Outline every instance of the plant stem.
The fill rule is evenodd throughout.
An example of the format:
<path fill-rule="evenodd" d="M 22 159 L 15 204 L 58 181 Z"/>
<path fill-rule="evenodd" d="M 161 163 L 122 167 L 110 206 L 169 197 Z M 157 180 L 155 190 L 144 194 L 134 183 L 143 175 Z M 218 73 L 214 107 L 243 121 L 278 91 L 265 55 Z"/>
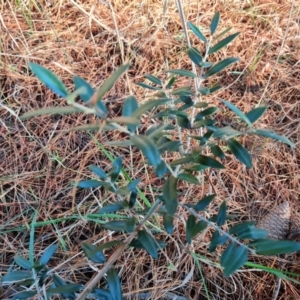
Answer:
<path fill-rule="evenodd" d="M 135 229 L 125 241 L 119 246 L 106 263 L 100 271 L 96 275 L 87 285 L 83 291 L 81 292 L 77 298 L 77 300 L 83 300 L 90 293 L 91 293 L 95 286 L 99 283 L 100 279 L 104 276 L 111 267 L 120 257 L 124 251 L 136 236 L 138 232 L 141 228 L 148 220 L 159 208 L 162 204 L 158 199 L 152 206 L 141 222 L 137 225 Z"/>
<path fill-rule="evenodd" d="M 221 233 L 226 236 L 235 243 L 245 248 L 250 252 L 253 254 L 255 254 L 255 250 L 252 249 L 245 245 L 241 242 L 229 234 L 214 223 L 208 220 L 202 216 L 198 214 L 192 209 L 185 205 L 181 204 L 179 204 L 183 207 L 193 215 L 199 219 L 205 222 L 210 226 L 219 231 L 219 233 Z"/>

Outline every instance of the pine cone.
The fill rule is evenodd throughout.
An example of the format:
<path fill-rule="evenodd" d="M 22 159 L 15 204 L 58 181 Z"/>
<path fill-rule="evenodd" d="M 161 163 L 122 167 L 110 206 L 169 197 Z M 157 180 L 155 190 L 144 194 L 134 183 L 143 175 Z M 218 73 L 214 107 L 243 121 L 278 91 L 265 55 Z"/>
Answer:
<path fill-rule="evenodd" d="M 287 239 L 288 236 L 290 231 L 290 225 L 291 211 L 290 206 L 288 201 L 282 203 L 276 207 L 259 221 L 256 226 L 269 232 L 268 236 L 266 237 L 273 239 L 279 240 L 283 240 Z"/>

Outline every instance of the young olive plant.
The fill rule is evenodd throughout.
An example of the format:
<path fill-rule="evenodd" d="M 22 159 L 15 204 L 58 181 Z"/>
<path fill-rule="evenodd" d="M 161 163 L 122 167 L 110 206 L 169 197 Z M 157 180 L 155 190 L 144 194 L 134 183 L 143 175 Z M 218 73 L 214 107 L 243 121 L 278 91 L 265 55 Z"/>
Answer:
<path fill-rule="evenodd" d="M 22 292 L 13 299 L 25 299 L 42 291 L 47 297 L 55 292 L 60 292 L 65 298 L 74 299 L 74 292 L 82 291 L 77 299 L 82 299 L 91 294 L 97 299 L 123 299 L 120 281 L 113 265 L 127 247 L 144 249 L 155 259 L 159 259 L 159 250 L 167 246 L 165 242 L 158 240 L 150 232 L 147 223 L 155 214 L 162 216 L 164 228 L 168 234 L 172 234 L 174 229 L 173 223 L 179 206 L 186 210 L 189 216 L 186 222 L 186 242 L 191 245 L 194 238 L 210 226 L 214 230 L 208 250 L 214 252 L 218 246 L 224 246 L 220 261 L 225 276 L 230 276 L 247 262 L 249 252 L 254 254 L 269 255 L 283 254 L 300 250 L 300 243 L 289 241 L 278 241 L 267 238 L 268 232 L 255 226 L 255 222 L 244 222 L 230 227 L 226 232 L 222 226 L 233 218 L 227 212 L 226 200 L 222 202 L 216 215 L 207 219 L 203 213 L 215 198 L 215 194 L 207 195 L 196 203 L 179 203 L 177 184 L 181 180 L 193 185 L 199 185 L 206 175 L 205 170 L 214 169 L 224 169 L 225 156 L 229 151 L 248 168 L 252 167 L 252 156 L 238 139 L 242 136 L 257 135 L 275 139 L 294 147 L 293 143 L 285 137 L 279 135 L 270 130 L 260 129 L 255 126 L 268 108 L 261 105 L 245 113 L 228 101 L 219 99 L 236 117 L 238 126 L 220 126 L 214 116 L 220 109 L 205 102 L 204 98 L 222 88 L 215 84 L 203 85 L 213 76 L 221 73 L 224 69 L 237 62 L 238 58 L 230 57 L 216 63 L 209 60 L 212 55 L 228 45 L 237 37 L 238 33 L 224 37 L 228 30 L 224 31 L 216 36 L 220 15 L 217 11 L 212 20 L 210 26 L 210 38 L 205 37 L 196 25 L 187 22 L 191 31 L 205 46 L 204 54 L 194 47 L 188 47 L 187 54 L 197 69 L 197 73 L 181 69 L 172 69 L 165 72 L 171 76 L 164 80 L 148 73 L 145 77 L 150 83 L 138 82 L 138 86 L 154 91 L 153 98 L 141 105 L 133 95 L 127 97 L 122 108 L 122 116 L 109 118 L 107 109 L 103 101 L 105 95 L 128 68 L 129 64 L 123 65 L 115 72 L 97 89 L 93 89 L 90 84 L 80 77 L 74 76 L 75 91 L 70 93 L 62 82 L 52 72 L 37 64 L 30 63 L 31 71 L 50 89 L 67 100 L 68 106 L 42 109 L 24 114 L 20 119 L 26 119 L 34 116 L 50 114 L 65 114 L 81 112 L 97 115 L 99 119 L 96 124 L 77 127 L 73 130 L 117 130 L 127 134 L 127 139 L 120 141 L 109 141 L 108 145 L 137 147 L 147 159 L 147 163 L 156 176 L 164 180 L 161 193 L 150 207 L 140 210 L 136 204 L 139 193 L 139 178 L 133 178 L 125 185 L 120 184 L 119 177 L 122 167 L 122 158 L 117 156 L 108 172 L 95 165 L 88 166 L 97 178 L 80 181 L 77 186 L 84 189 L 101 187 L 117 195 L 118 201 L 104 206 L 97 213 L 99 218 L 110 219 L 110 213 L 125 211 L 123 218 L 119 220 L 109 220 L 103 225 L 106 229 L 124 232 L 128 236 L 122 241 L 118 240 L 97 246 L 85 243 L 81 246 L 85 254 L 92 262 L 104 264 L 102 269 L 84 288 L 80 285 L 70 285 L 53 275 L 53 286 L 46 291 L 44 284 L 46 260 L 41 262 L 37 266 L 29 264 L 24 258 L 15 257 L 16 264 L 28 271 L 14 271 L 4 276 L 5 281 L 28 280 L 35 281 L 36 290 Z M 147 112 L 158 123 L 143 134 L 139 133 L 140 117 Z M 189 86 L 175 87 L 180 76 L 191 78 L 196 82 L 196 89 Z M 109 290 L 95 289 L 100 279 L 106 274 Z M 103 249 L 117 247 L 107 262 Z M 53 248 L 48 248 L 44 254 L 48 261 L 54 253 Z M 76 102 L 77 95 L 81 98 L 84 104 Z M 196 147 L 191 146 L 196 143 Z"/>

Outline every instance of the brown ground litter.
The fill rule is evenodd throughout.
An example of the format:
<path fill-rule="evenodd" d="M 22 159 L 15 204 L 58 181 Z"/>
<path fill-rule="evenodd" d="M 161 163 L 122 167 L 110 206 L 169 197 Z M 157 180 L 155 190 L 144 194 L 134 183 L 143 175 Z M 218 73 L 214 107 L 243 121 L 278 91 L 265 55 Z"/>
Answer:
<path fill-rule="evenodd" d="M 78 283 L 87 283 L 94 273 L 81 251 L 81 242 L 100 243 L 121 237 L 83 219 L 71 219 L 73 215 L 94 213 L 105 203 L 112 201 L 114 196 L 105 193 L 100 189 L 93 191 L 74 189 L 70 183 L 92 176 L 86 167 L 91 163 L 108 170 L 111 164 L 97 143 L 120 139 L 121 134 L 96 133 L 94 140 L 86 131 L 61 132 L 77 126 L 95 122 L 95 117 L 79 115 L 35 117 L 22 123 L 14 116 L 39 108 L 66 104 L 29 73 L 28 61 L 36 62 L 56 73 L 71 90 L 73 75 L 78 75 L 97 87 L 124 62 L 130 60 L 132 64 L 127 76 L 122 77 L 105 99 L 111 115 L 120 115 L 121 104 L 129 93 L 134 93 L 141 103 L 152 94 L 136 86 L 134 82 L 142 81 L 146 73 L 164 77 L 163 71 L 169 68 L 192 68 L 186 53 L 186 44 L 175 1 L 168 1 L 164 12 L 164 1 L 126 1 L 114 0 L 109 3 L 93 0 L 48 0 L 44 1 L 0 1 L 0 96 L 0 244 L 2 248 L 0 262 L 0 275 L 6 273 L 16 253 L 28 256 L 29 230 L 5 232 L 5 230 L 30 224 L 34 211 L 38 212 L 38 222 L 67 218 L 62 222 L 35 228 L 35 255 L 39 256 L 46 247 L 59 240 L 65 243 L 49 263 L 63 279 Z M 188 0 L 183 2 L 186 19 L 201 26 L 206 35 L 211 18 L 218 9 L 221 14 L 220 32 L 228 27 L 232 27 L 231 33 L 241 32 L 238 38 L 225 49 L 211 57 L 216 61 L 228 57 L 239 57 L 241 61 L 212 79 L 225 87 L 205 100 L 221 107 L 216 95 L 235 104 L 243 111 L 247 111 L 259 104 L 268 105 L 269 109 L 260 122 L 262 128 L 272 128 L 278 133 L 286 136 L 298 146 L 294 151 L 285 145 L 262 137 L 244 138 L 243 143 L 253 156 L 254 169 L 248 170 L 229 155 L 226 160 L 226 170 L 211 173 L 211 180 L 218 194 L 217 200 L 210 205 L 209 215 L 215 214 L 220 203 L 226 198 L 230 214 L 239 214 L 239 220 L 255 219 L 279 203 L 287 201 L 293 205 L 295 214 L 300 213 L 299 204 L 300 178 L 299 170 L 300 112 L 300 38 L 299 34 L 300 8 L 296 1 L 289 0 L 235 1 L 206 1 Z M 160 232 L 157 236 L 170 243 L 157 261 L 144 252 L 129 250 L 120 257 L 116 267 L 123 270 L 121 274 L 124 295 L 129 299 L 142 299 L 137 295 L 148 293 L 152 299 L 165 299 L 168 293 L 174 293 L 192 299 L 206 299 L 205 285 L 211 299 L 300 299 L 299 285 L 285 280 L 279 281 L 276 276 L 253 268 L 243 269 L 227 279 L 223 278 L 221 270 L 211 264 L 218 261 L 219 251 L 215 255 L 208 252 L 210 231 L 196 238 L 192 249 L 200 255 L 201 273 L 186 249 L 184 228 L 186 213 L 181 209 L 175 222 L 176 230 L 172 237 Z M 130 154 L 126 148 L 105 147 L 114 156 L 122 156 L 124 165 L 130 176 L 141 179 L 141 189 L 152 203 L 162 182 L 146 171 L 140 152 L 134 152 L 134 162 L 139 164 L 132 167 Z M 278 258 L 250 257 L 252 262 L 300 274 L 298 254 Z M 188 202 L 199 199 L 212 189 L 208 184 L 189 189 L 187 185 L 181 184 L 181 198 Z M 8 298 L 16 292 L 13 287 L 0 290 L 0 298 Z M 202 51 L 204 46 L 191 35 L 191 43 Z M 146 116 L 142 130 L 147 129 L 151 121 Z M 244 71 L 240 77 L 228 71 Z M 229 117 L 218 120 L 224 122 L 235 122 Z M 184 85 L 188 80 L 182 79 Z"/>

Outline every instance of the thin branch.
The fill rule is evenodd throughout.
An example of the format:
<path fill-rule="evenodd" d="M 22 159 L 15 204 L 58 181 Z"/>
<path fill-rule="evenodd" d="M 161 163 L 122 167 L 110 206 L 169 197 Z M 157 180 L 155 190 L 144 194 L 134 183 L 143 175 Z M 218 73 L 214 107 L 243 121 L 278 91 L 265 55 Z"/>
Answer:
<path fill-rule="evenodd" d="M 202 216 L 198 214 L 192 209 L 185 205 L 179 204 L 183 207 L 193 215 L 199 219 L 205 222 L 210 226 L 219 231 L 219 233 L 221 233 L 226 236 L 235 243 L 245 248 L 250 252 L 253 254 L 255 254 L 255 250 L 252 249 L 245 245 L 241 242 L 229 234 L 214 223 L 208 220 Z"/>
<path fill-rule="evenodd" d="M 86 296 L 91 293 L 94 288 L 99 282 L 100 280 L 120 257 L 124 251 L 129 245 L 136 236 L 138 232 L 141 228 L 155 212 L 159 209 L 162 204 L 159 200 L 157 200 L 150 209 L 147 214 L 141 222 L 137 225 L 135 229 L 130 235 L 116 250 L 112 255 L 107 262 L 103 267 L 90 282 L 86 285 L 85 289 L 81 292 L 77 298 L 77 300 L 81 300 L 85 299 Z"/>

